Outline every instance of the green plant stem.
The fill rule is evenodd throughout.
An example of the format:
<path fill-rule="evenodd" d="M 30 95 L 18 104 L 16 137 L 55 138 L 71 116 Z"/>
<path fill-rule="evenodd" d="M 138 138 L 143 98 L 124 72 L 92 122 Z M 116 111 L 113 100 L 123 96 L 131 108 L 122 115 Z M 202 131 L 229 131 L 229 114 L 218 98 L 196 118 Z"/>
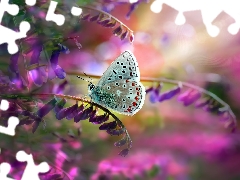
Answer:
<path fill-rule="evenodd" d="M 99 11 L 100 13 L 104 14 L 109 17 L 113 19 L 123 26 L 125 28 L 130 32 L 132 33 L 134 32 L 123 23 L 119 20 L 110 14 L 101 10 L 93 8 L 94 7 L 84 6 L 79 5 L 77 6 L 83 9 L 87 9 L 95 11 Z"/>
<path fill-rule="evenodd" d="M 221 109 L 227 110 L 233 119 L 234 123 L 237 123 L 236 118 L 236 117 L 232 111 L 229 105 L 217 96 L 211 92 L 198 86 L 191 84 L 190 83 L 181 81 L 164 78 L 155 78 L 141 77 L 140 81 L 141 80 L 143 82 L 153 83 L 156 82 L 161 82 L 166 83 L 173 84 L 181 86 L 184 86 L 198 91 L 203 94 L 205 94 L 214 99 L 218 102 L 224 107 L 220 108 Z M 86 76 L 82 73 L 70 71 L 66 73 L 70 75 Z M 100 79 L 101 76 L 90 74 L 88 74 L 89 77 L 94 78 Z"/>
<path fill-rule="evenodd" d="M 87 103 L 92 105 L 101 109 L 108 114 L 114 118 L 114 119 L 117 123 L 120 128 L 123 128 L 130 143 L 132 142 L 131 139 L 131 138 L 126 128 L 119 118 L 116 116 L 110 111 L 106 108 L 98 104 L 86 99 L 79 97 L 67 95 L 59 94 L 43 93 L 45 94 L 32 94 L 30 95 L 37 96 L 49 96 L 61 98 L 65 98 L 67 99 L 79 101 Z M 132 147 L 128 146 L 130 150 L 130 148 Z"/>

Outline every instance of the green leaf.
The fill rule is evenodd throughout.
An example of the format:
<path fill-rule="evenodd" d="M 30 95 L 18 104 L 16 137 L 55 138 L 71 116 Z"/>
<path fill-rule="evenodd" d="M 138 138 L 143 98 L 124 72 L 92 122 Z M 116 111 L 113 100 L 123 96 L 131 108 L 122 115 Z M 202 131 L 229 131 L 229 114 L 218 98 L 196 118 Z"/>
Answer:
<path fill-rule="evenodd" d="M 152 178 L 155 177 L 159 174 L 160 170 L 159 166 L 154 165 L 151 169 L 147 172 L 148 176 Z"/>

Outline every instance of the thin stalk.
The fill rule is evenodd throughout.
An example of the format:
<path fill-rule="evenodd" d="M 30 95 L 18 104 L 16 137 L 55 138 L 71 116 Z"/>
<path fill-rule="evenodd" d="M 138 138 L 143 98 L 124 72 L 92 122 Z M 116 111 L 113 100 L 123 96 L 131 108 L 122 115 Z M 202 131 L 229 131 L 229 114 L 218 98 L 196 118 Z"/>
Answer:
<path fill-rule="evenodd" d="M 94 11 L 98 11 L 103 14 L 104 14 L 109 17 L 113 19 L 123 26 L 124 27 L 129 31 L 132 33 L 134 32 L 123 23 L 115 17 L 108 13 L 98 9 L 92 8 L 94 7 L 84 6 L 78 5 L 78 7 L 85 9 L 93 10 Z"/>
<path fill-rule="evenodd" d="M 172 84 L 178 85 L 181 84 L 181 85 L 198 91 L 203 94 L 205 94 L 214 99 L 221 104 L 224 108 L 224 109 L 228 110 L 228 111 L 232 117 L 235 123 L 236 123 L 236 117 L 232 111 L 229 105 L 213 93 L 207 90 L 195 85 L 191 84 L 187 82 L 175 80 L 164 78 L 157 78 L 141 77 L 140 81 L 141 80 L 143 82 L 152 82 L 150 83 L 156 82 L 160 82 Z M 68 72 L 67 73 L 67 74 L 72 75 L 85 76 L 84 74 L 76 72 L 70 72 L 72 71 Z M 89 74 L 87 75 L 92 78 L 100 79 L 101 76 Z"/>
<path fill-rule="evenodd" d="M 92 105 L 101 109 L 108 114 L 114 118 L 114 119 L 117 123 L 120 128 L 124 129 L 124 130 L 129 141 L 131 144 L 131 138 L 126 128 L 119 118 L 116 116 L 110 111 L 106 108 L 98 104 L 84 98 L 68 95 L 60 94 L 45 93 L 43 94 L 31 94 L 30 97 L 31 95 L 36 96 L 50 96 L 55 97 L 64 98 L 72 100 L 84 102 Z M 131 148 L 130 146 L 129 149 Z"/>

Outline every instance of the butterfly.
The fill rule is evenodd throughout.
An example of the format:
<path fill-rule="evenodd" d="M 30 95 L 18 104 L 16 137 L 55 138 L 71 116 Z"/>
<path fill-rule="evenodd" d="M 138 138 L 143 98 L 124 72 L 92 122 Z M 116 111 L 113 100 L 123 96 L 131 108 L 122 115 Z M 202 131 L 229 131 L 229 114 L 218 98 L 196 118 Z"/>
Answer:
<path fill-rule="evenodd" d="M 89 95 L 92 101 L 105 107 L 124 115 L 133 115 L 139 111 L 142 107 L 144 103 L 145 97 L 145 90 L 144 86 L 140 83 L 140 74 L 137 61 L 134 55 L 129 51 L 125 51 L 118 57 L 114 60 L 108 68 L 103 74 L 99 81 L 95 86 L 91 81 L 88 85 Z"/>

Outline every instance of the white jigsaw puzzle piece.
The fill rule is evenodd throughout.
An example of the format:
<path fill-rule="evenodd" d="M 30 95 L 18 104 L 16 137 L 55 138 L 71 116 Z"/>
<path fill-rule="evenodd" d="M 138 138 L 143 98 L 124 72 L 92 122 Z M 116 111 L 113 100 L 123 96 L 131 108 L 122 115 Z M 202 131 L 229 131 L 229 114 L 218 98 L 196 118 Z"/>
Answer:
<path fill-rule="evenodd" d="M 76 16 L 80 16 L 82 13 L 82 9 L 77 7 L 72 7 L 71 11 L 72 15 Z"/>
<path fill-rule="evenodd" d="M 231 24 L 228 28 L 229 33 L 234 35 L 238 33 L 240 26 L 240 13 L 239 9 L 240 5 L 240 1 L 238 0 L 184 0 L 155 0 L 151 5 L 151 10 L 155 13 L 159 13 L 162 9 L 162 5 L 165 4 L 177 10 L 179 13 L 176 18 L 175 23 L 178 25 L 182 25 L 186 22 L 184 14 L 182 13 L 189 11 L 201 10 L 202 18 L 207 31 L 210 36 L 215 37 L 219 34 L 220 30 L 217 26 L 213 25 L 212 23 L 217 16 L 224 11 L 225 12 L 232 17 L 235 21 L 235 23 Z"/>
<path fill-rule="evenodd" d="M 8 121 L 8 127 L 6 127 L 0 126 L 0 133 L 2 133 L 8 135 L 13 136 L 15 135 L 15 131 L 16 127 L 19 123 L 19 119 L 16 117 L 13 116 L 9 118 Z"/>
<path fill-rule="evenodd" d="M 10 54 L 16 54 L 14 53 L 18 52 L 18 47 L 15 41 L 19 39 L 23 38 L 27 36 L 26 34 L 30 29 L 30 24 L 27 22 L 24 21 L 20 23 L 20 32 L 16 32 L 8 28 L 1 25 L 0 26 L 0 44 L 7 43 L 8 43 L 8 50 Z"/>
<path fill-rule="evenodd" d="M 17 15 L 19 11 L 19 7 L 17 5 L 13 4 L 9 4 L 9 0 L 1 0 L 0 5 L 0 22 L 2 22 L 2 19 L 5 12 L 7 12 L 12 15 Z"/>
<path fill-rule="evenodd" d="M 65 21 L 65 17 L 64 16 L 60 14 L 56 14 L 54 13 L 56 9 L 58 3 L 54 1 L 51 1 L 49 7 L 46 17 L 47 22 L 48 21 L 52 21 L 55 22 L 58 26 L 62 26 L 63 25 Z"/>
<path fill-rule="evenodd" d="M 15 41 L 22 38 L 26 37 L 26 33 L 30 30 L 30 24 L 27 22 L 24 21 L 20 23 L 19 31 L 21 32 L 16 32 L 8 28 L 3 26 L 0 24 L 0 44 L 7 43 L 8 43 L 8 52 L 11 54 L 16 54 L 14 53 L 18 52 L 18 47 Z M 9 4 L 9 0 L 1 0 L 0 5 L 0 23 L 2 22 L 2 19 L 5 12 L 7 12 L 12 15 L 14 15 L 18 14 L 19 10 L 19 8 L 17 5 L 13 4 Z M 33 4 L 32 0 L 28 0 L 26 1 L 30 4 Z"/>
<path fill-rule="evenodd" d="M 2 133 L 8 135 L 13 136 L 15 135 L 15 131 L 16 127 L 19 123 L 19 119 L 17 117 L 11 116 L 8 120 L 8 127 L 6 127 L 0 126 L 0 133 Z M 1 101 L 0 109 L 4 111 L 6 111 L 8 109 L 9 105 L 8 101 L 4 100 Z"/>
<path fill-rule="evenodd" d="M 0 180 L 14 180 L 14 179 L 7 177 L 7 175 L 10 171 L 11 166 L 9 166 L 11 165 L 5 162 L 4 162 L 0 164 Z"/>
<path fill-rule="evenodd" d="M 36 0 L 25 0 L 26 4 L 30 6 L 34 6 L 36 4 Z"/>
<path fill-rule="evenodd" d="M 43 162 L 38 165 L 35 165 L 32 154 L 28 154 L 24 151 L 18 151 L 16 155 L 16 159 L 21 162 L 27 162 L 26 168 L 25 169 L 21 180 L 40 180 L 39 176 L 37 175 L 40 173 L 45 173 L 49 171 L 50 169 L 49 164 L 48 166 L 47 162 Z"/>

